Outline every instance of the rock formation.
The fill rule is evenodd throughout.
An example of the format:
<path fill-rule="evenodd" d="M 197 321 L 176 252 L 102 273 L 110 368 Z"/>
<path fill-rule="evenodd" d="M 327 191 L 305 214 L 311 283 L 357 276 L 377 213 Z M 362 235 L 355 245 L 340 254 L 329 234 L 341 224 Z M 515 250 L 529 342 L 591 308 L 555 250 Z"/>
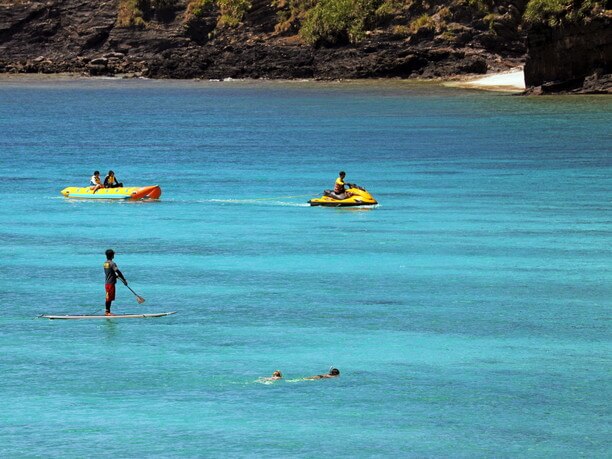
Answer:
<path fill-rule="evenodd" d="M 586 23 L 566 24 L 560 27 L 552 27 L 545 24 L 540 24 L 531 28 L 528 33 L 528 52 L 525 65 L 525 80 L 530 94 L 565 93 L 612 93 L 612 22 L 609 16 L 601 16 Z"/>
<path fill-rule="evenodd" d="M 189 0 L 177 0 L 161 15 L 150 9 L 140 17 L 121 19 L 118 15 L 122 0 L 0 0 L 0 72 L 33 73 L 75 72 L 90 75 L 128 75 L 158 78 L 319 78 L 324 79 L 390 77 L 445 77 L 467 73 L 484 73 L 489 69 L 505 69 L 520 64 L 524 58 L 523 34 L 519 28 L 524 1 L 502 2 L 488 13 L 470 0 L 456 0 L 447 8 L 448 2 L 438 0 L 425 4 L 401 0 L 385 0 L 396 8 L 390 14 L 378 16 L 357 42 L 308 44 L 298 33 L 299 21 L 285 21 L 284 28 L 279 25 L 283 2 L 276 0 L 254 0 L 241 21 L 233 26 L 219 25 L 220 11 L 211 7 L 198 17 L 189 16 Z M 415 24 L 417 18 L 427 18 L 422 24 Z"/>
<path fill-rule="evenodd" d="M 503 70 L 525 63 L 526 82 L 530 93 L 547 93 L 564 91 L 610 92 L 610 65 L 612 34 L 609 12 L 601 1 L 559 0 L 514 0 L 508 1 L 486 0 L 185 0 L 0 0 L 0 72 L 27 73 L 49 73 L 70 72 L 91 75 L 144 76 L 154 78 L 197 78 L 212 79 L 235 78 L 314 78 L 323 79 L 388 77 L 407 78 L 436 78 Z M 533 17 L 526 38 L 524 17 L 531 13 Z M 579 19 L 567 20 L 575 11 L 584 15 Z M 331 16 L 336 23 L 326 23 Z"/>

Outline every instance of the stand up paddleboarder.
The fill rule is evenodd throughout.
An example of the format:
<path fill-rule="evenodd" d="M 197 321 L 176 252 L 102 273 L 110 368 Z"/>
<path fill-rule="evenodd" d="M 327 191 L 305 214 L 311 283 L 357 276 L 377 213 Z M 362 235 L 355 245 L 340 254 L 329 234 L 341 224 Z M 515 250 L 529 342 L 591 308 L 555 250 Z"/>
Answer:
<path fill-rule="evenodd" d="M 111 309 L 111 305 L 115 298 L 115 289 L 117 278 L 118 276 L 127 287 L 127 281 L 113 260 L 115 253 L 111 248 L 105 251 L 107 259 L 104 264 L 106 297 L 105 306 L 105 316 L 112 316 Z"/>

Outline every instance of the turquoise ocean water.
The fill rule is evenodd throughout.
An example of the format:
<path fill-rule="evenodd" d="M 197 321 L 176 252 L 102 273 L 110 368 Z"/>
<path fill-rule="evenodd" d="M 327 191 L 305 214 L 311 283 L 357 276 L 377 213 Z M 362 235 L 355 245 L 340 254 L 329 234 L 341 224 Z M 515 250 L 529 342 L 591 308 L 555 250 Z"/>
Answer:
<path fill-rule="evenodd" d="M 298 83 L 4 80 L 0 85 L 0 403 L 0 456 L 9 457 L 395 456 L 406 457 L 610 457 L 610 374 L 612 103 L 605 97 L 527 98 L 406 83 Z M 40 313 L 89 313 L 103 311 L 103 252 L 110 247 L 117 252 L 116 261 L 136 291 L 148 301 L 142 305 L 120 284 L 114 312 L 179 312 L 163 319 L 124 321 L 50 321 L 34 318 Z M 161 184 L 164 194 L 158 203 L 70 201 L 58 194 L 67 185 L 86 185 L 93 170 L 113 170 L 126 185 Z M 309 208 L 304 202 L 332 185 L 339 169 L 347 170 L 347 180 L 367 187 L 381 204 L 373 209 Z M 301 377 L 326 372 L 332 364 L 342 372 L 335 380 L 299 381 Z M 281 369 L 287 380 L 268 385 L 254 381 Z"/>

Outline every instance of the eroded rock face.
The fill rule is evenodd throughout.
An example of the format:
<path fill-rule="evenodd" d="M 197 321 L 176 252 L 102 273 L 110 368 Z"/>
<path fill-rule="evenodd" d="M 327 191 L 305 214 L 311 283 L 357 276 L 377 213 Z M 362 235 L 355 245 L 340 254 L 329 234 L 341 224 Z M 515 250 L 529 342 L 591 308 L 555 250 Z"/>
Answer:
<path fill-rule="evenodd" d="M 525 83 L 532 93 L 557 93 L 572 92 L 595 93 L 612 93 L 611 79 L 612 45 L 612 22 L 610 18 L 602 17 L 585 24 L 569 25 L 555 29 L 543 26 L 534 27 L 528 31 L 528 51 L 525 67 Z"/>
<path fill-rule="evenodd" d="M 314 47 L 304 43 L 296 34 L 295 28 L 276 33 L 277 13 L 270 0 L 252 0 L 253 6 L 237 28 L 217 28 L 218 11 L 211 11 L 195 21 L 185 20 L 186 0 L 178 0 L 175 11 L 168 11 L 163 17 L 151 16 L 146 28 L 122 28 L 117 26 L 118 0 L 70 0 L 18 1 L 0 0 L 0 72 L 31 73 L 75 72 L 91 75 L 123 75 L 159 78 L 317 78 L 324 79 L 393 77 L 404 78 L 419 77 L 434 78 L 469 73 L 484 73 L 489 69 L 506 69 L 521 63 L 524 57 L 523 38 L 518 25 L 524 2 L 516 1 L 500 9 L 495 24 L 485 24 L 481 18 L 471 21 L 468 10 L 457 10 L 449 33 L 445 34 L 431 30 L 409 34 L 397 32 L 397 27 L 409 20 L 410 11 L 389 20 L 388 24 L 370 32 L 360 44 Z M 432 0 L 431 4 L 446 5 L 442 0 Z"/>

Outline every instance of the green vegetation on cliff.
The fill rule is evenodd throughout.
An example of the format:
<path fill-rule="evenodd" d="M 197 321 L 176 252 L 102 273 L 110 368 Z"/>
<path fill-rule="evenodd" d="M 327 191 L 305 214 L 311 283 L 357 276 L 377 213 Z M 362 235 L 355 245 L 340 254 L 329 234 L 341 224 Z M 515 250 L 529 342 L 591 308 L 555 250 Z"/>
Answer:
<path fill-rule="evenodd" d="M 602 13 L 605 9 L 606 2 L 593 0 L 530 0 L 526 8 L 524 16 L 525 22 L 532 25 L 541 24 L 555 27 L 566 24 L 582 23 L 597 15 Z"/>
<path fill-rule="evenodd" d="M 326 43 L 330 44 L 350 42 L 354 43 L 363 39 L 366 31 L 371 24 L 377 9 L 381 5 L 381 0 L 320 0 L 313 8 L 307 12 L 300 33 L 301 37 L 308 43 L 315 44 Z"/>
<path fill-rule="evenodd" d="M 219 17 L 217 25 L 220 27 L 227 26 L 233 27 L 238 25 L 243 19 L 245 14 L 251 7 L 251 0 L 189 0 L 186 5 L 184 16 L 184 21 L 189 22 L 205 16 L 207 12 L 211 11 L 216 7 L 219 12 Z M 117 23 L 118 27 L 146 27 L 148 18 L 154 15 L 162 15 L 177 8 L 177 0 L 119 0 Z"/>
<path fill-rule="evenodd" d="M 203 17 L 210 12 L 216 7 L 220 14 L 217 23 L 218 27 L 228 26 L 229 27 L 236 27 L 243 19 L 245 14 L 250 9 L 252 5 L 250 0 L 189 0 L 184 17 L 186 23 Z"/>
<path fill-rule="evenodd" d="M 145 27 L 144 14 L 144 10 L 146 7 L 146 0 L 120 0 L 119 2 L 117 23 L 119 27 Z"/>
<path fill-rule="evenodd" d="M 252 7 L 250 0 L 216 0 L 218 6 L 221 14 L 218 22 L 218 26 L 223 26 L 236 27 L 243 19 L 245 14 Z"/>
<path fill-rule="evenodd" d="M 317 0 L 273 0 L 271 4 L 274 7 L 278 9 L 277 14 L 278 22 L 275 28 L 275 32 L 285 32 L 293 29 L 298 30 L 301 23 L 305 18 L 307 12 L 317 4 Z"/>
<path fill-rule="evenodd" d="M 168 14 L 183 8 L 182 16 L 184 25 L 196 36 L 218 36 L 220 29 L 236 27 L 244 22 L 250 26 L 248 13 L 255 3 L 258 21 L 263 8 L 271 8 L 276 11 L 275 33 L 299 36 L 303 42 L 316 46 L 357 44 L 370 34 L 390 33 L 395 38 L 417 36 L 417 40 L 435 38 L 438 42 L 459 43 L 469 38 L 465 31 L 474 28 L 480 31 L 488 30 L 494 37 L 500 30 L 507 36 L 518 30 L 526 2 L 522 0 L 497 1 L 493 0 L 267 0 L 266 4 L 260 0 L 119 0 L 118 26 L 123 27 L 147 27 L 151 21 L 173 16 Z M 544 20 L 553 21 L 567 12 L 567 5 L 581 4 L 575 10 L 582 14 L 603 2 L 594 0 L 532 0 L 529 4 L 531 9 L 524 17 L 530 20 Z"/>
<path fill-rule="evenodd" d="M 117 23 L 118 27 L 129 27 L 144 28 L 147 24 L 146 18 L 153 15 L 162 16 L 174 10 L 177 6 L 177 0 L 119 0 Z"/>
<path fill-rule="evenodd" d="M 286 21 L 299 20 L 300 24 L 297 28 L 303 40 L 313 45 L 328 44 L 357 43 L 365 37 L 368 31 L 389 27 L 393 35 L 408 36 L 421 33 L 439 35 L 441 39 L 451 41 L 455 40 L 455 31 L 460 29 L 460 22 L 470 22 L 481 19 L 491 32 L 496 33 L 496 28 L 502 23 L 514 23 L 517 28 L 521 12 L 514 4 L 522 2 L 485 0 L 454 0 L 450 1 L 434 0 L 427 1 L 403 0 L 309 0 L 305 6 L 306 0 L 276 0 L 275 5 L 283 8 L 279 14 Z M 299 14 L 295 14 L 295 4 L 300 4 Z M 288 30 L 285 23 L 276 30 Z M 289 3 L 292 8 L 286 8 Z"/>
<path fill-rule="evenodd" d="M 193 18 L 201 18 L 205 13 L 213 8 L 214 4 L 214 0 L 192 0 L 187 4 L 187 8 L 185 14 L 185 22 Z"/>

